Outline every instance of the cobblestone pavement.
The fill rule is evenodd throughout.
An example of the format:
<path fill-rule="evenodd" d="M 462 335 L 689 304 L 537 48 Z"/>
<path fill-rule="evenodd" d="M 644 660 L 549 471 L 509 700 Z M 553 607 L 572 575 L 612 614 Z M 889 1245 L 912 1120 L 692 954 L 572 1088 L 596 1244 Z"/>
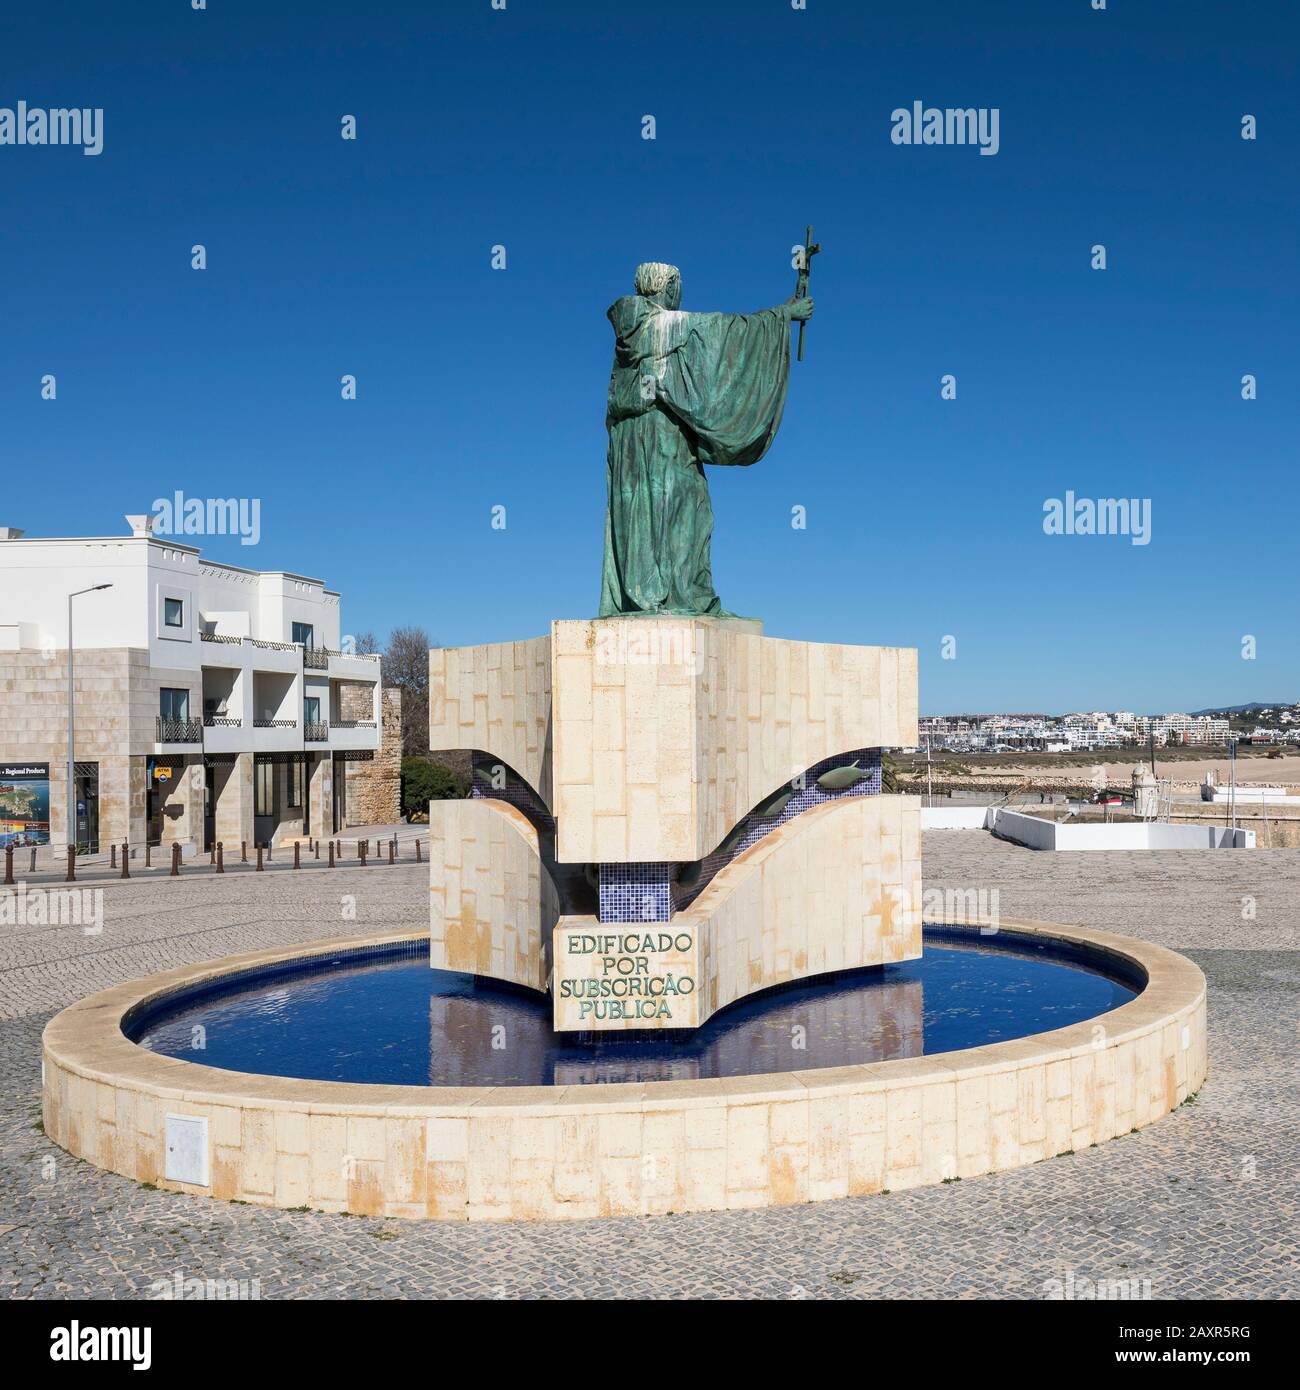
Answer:
<path fill-rule="evenodd" d="M 1017 1171 L 901 1193 L 780 1209 L 582 1223 L 475 1225 L 390 1221 L 270 1210 L 149 1190 L 71 1158 L 46 1141 L 39 1127 L 39 1036 L 47 1017 L 79 996 L 127 978 L 263 945 L 423 925 L 427 870 L 410 864 L 105 884 L 103 934 L 87 938 L 78 927 L 0 926 L 0 1292 L 9 1297 L 150 1297 L 154 1283 L 174 1277 L 257 1281 L 260 1297 L 1039 1297 L 1050 1278 L 1148 1279 L 1152 1297 L 1293 1297 L 1300 1293 L 1294 1085 L 1300 967 L 1300 851 L 1035 854 L 976 832 L 929 832 L 925 844 L 927 890 L 998 890 L 1000 912 L 1110 928 L 1173 946 L 1195 959 L 1209 978 L 1211 1075 L 1195 1101 L 1140 1133 Z M 355 920 L 345 918 L 347 897 L 355 897 Z"/>

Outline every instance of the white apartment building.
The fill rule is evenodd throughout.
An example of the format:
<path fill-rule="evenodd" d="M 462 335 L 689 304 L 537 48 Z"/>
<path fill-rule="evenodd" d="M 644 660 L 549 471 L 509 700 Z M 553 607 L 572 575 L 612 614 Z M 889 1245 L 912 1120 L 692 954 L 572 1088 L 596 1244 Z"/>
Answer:
<path fill-rule="evenodd" d="M 12 527 L 0 527 L 0 842 L 67 844 L 67 734 L 69 594 L 72 614 L 76 841 L 82 845 L 183 843 L 200 850 L 222 840 L 227 852 L 299 833 L 327 837 L 347 824 L 347 762 L 373 758 L 381 743 L 380 660 L 340 649 L 340 597 L 319 579 L 284 571 L 261 572 L 207 560 L 195 546 L 153 535 L 151 516 L 128 517 L 131 535 L 94 538 L 33 538 Z"/>
<path fill-rule="evenodd" d="M 1205 716 L 1193 716 L 1183 713 L 1170 713 L 1159 715 L 1138 717 L 1134 723 L 1139 739 L 1145 740 L 1153 736 L 1157 744 L 1227 744 L 1230 736 L 1230 725 L 1228 719 Z"/>

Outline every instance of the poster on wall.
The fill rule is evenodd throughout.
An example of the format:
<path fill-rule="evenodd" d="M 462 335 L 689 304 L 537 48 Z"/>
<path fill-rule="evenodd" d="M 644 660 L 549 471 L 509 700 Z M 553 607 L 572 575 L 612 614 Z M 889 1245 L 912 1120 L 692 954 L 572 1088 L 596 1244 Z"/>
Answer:
<path fill-rule="evenodd" d="M 49 763 L 14 763 L 0 763 L 0 847 L 9 846 L 45 845 L 49 843 Z"/>

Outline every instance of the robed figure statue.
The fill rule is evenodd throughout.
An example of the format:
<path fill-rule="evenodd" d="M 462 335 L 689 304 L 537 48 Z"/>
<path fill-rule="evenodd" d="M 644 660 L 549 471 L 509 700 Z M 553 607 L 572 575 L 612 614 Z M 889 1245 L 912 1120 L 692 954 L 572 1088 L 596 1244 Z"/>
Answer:
<path fill-rule="evenodd" d="M 615 351 L 608 396 L 608 495 L 600 615 L 657 614 L 729 617 L 713 587 L 710 556 L 713 516 L 703 465 L 750 465 L 762 458 L 776 435 L 786 398 L 790 360 L 789 322 L 811 316 L 812 300 L 805 297 L 748 315 L 682 312 L 680 274 L 676 267 L 651 261 L 636 268 L 635 293 L 619 299 L 607 311 L 615 333 Z"/>

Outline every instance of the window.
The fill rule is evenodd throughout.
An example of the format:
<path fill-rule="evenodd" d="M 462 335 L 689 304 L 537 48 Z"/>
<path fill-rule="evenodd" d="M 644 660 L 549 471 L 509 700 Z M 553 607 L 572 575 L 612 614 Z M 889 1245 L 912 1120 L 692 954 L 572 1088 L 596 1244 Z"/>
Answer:
<path fill-rule="evenodd" d="M 273 816 L 275 812 L 275 790 L 274 781 L 275 765 L 270 762 L 258 762 L 255 767 L 255 816 Z"/>
<path fill-rule="evenodd" d="M 183 600 L 175 598 L 164 598 L 164 624 L 169 627 L 181 629 L 184 625 L 184 605 Z"/>
<path fill-rule="evenodd" d="M 304 724 L 317 724 L 321 722 L 320 709 L 320 699 L 316 697 L 306 697 L 304 701 Z"/>
<path fill-rule="evenodd" d="M 165 720 L 183 722 L 189 720 L 188 707 L 189 690 L 185 689 L 162 687 L 160 691 L 160 717 Z"/>
<path fill-rule="evenodd" d="M 290 766 L 288 788 L 288 808 L 293 809 L 299 808 L 303 805 L 304 764 L 300 761 L 295 761 Z"/>
<path fill-rule="evenodd" d="M 292 622 L 292 643 L 301 644 L 309 650 L 314 648 L 314 629 L 312 624 Z"/>

